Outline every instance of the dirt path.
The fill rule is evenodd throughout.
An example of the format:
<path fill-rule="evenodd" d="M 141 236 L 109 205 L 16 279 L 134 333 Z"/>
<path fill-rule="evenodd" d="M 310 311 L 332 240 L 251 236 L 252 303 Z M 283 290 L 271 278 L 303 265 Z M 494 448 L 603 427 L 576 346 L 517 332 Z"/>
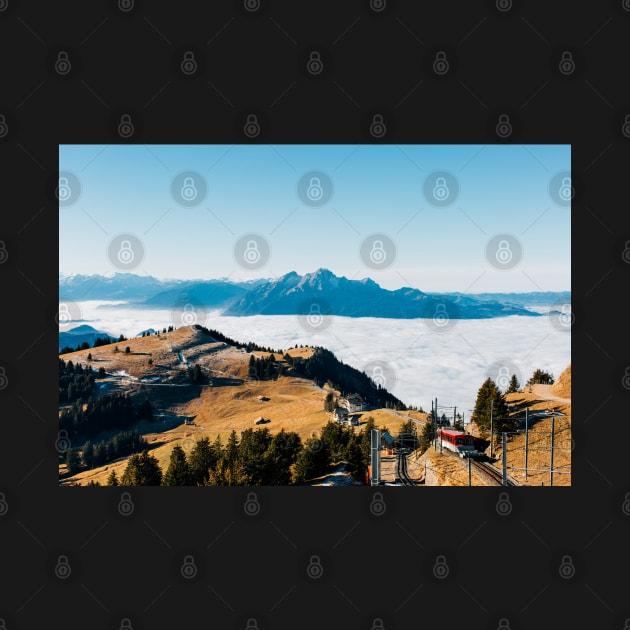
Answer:
<path fill-rule="evenodd" d="M 551 385 L 536 384 L 531 386 L 532 393 L 536 395 L 539 398 L 543 400 L 562 402 L 562 403 L 571 404 L 571 399 L 556 396 L 551 393 Z"/>

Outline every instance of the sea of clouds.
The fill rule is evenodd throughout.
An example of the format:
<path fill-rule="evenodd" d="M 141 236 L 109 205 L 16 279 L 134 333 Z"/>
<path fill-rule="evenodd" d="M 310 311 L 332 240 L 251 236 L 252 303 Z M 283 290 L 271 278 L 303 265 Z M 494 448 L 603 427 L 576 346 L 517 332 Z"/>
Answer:
<path fill-rule="evenodd" d="M 195 322 L 221 332 L 238 341 L 250 341 L 276 349 L 286 349 L 300 344 L 326 347 L 345 363 L 365 372 L 406 404 L 431 410 L 431 401 L 437 397 L 439 410 L 450 415 L 449 408 L 456 407 L 468 421 L 474 405 L 478 389 L 489 375 L 504 390 L 510 376 L 515 373 L 522 386 L 538 367 L 557 376 L 571 363 L 571 331 L 558 326 L 557 319 L 544 315 L 537 317 L 513 316 L 480 320 L 453 320 L 439 329 L 431 319 L 405 319 L 326 317 L 316 326 L 302 316 L 274 316 L 225 317 L 216 311 L 194 313 Z M 130 339 L 148 328 L 160 329 L 173 325 L 180 328 L 182 314 L 163 309 L 130 309 L 118 304 L 91 301 L 78 303 L 82 322 L 115 336 L 123 334 Z M 536 307 L 531 309 L 544 313 L 546 308 Z"/>

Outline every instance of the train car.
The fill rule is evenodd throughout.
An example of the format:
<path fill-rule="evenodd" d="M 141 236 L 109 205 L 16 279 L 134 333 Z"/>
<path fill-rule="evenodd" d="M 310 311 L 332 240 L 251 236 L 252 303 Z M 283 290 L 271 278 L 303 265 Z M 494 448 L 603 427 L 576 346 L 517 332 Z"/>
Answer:
<path fill-rule="evenodd" d="M 438 434 L 442 447 L 452 451 L 462 456 L 465 453 L 475 451 L 475 441 L 473 436 L 458 430 L 450 429 L 439 429 Z"/>

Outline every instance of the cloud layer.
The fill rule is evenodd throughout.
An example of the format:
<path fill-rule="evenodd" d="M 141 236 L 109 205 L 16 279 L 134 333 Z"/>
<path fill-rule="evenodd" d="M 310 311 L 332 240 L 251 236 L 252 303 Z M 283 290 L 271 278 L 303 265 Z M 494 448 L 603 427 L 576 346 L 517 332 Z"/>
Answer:
<path fill-rule="evenodd" d="M 223 317 L 218 312 L 198 313 L 197 323 L 216 329 L 239 341 L 251 341 L 269 347 L 286 349 L 297 344 L 323 346 L 329 349 L 343 362 L 364 371 L 405 403 L 429 410 L 433 399 L 438 398 L 438 406 L 449 416 L 449 408 L 455 407 L 469 419 L 480 386 L 489 375 L 503 389 L 513 373 L 523 385 L 537 368 L 550 372 L 556 377 L 571 363 L 571 334 L 546 317 L 528 317 L 514 316 L 484 320 L 452 320 L 448 326 L 438 330 L 432 320 L 419 319 L 407 320 L 398 319 L 326 317 L 322 325 L 311 326 L 298 316 Z M 99 302 L 79 302 L 82 319 L 99 330 L 132 338 L 144 329 L 183 325 L 175 320 L 176 315 L 166 310 L 142 310 L 110 308 Z"/>

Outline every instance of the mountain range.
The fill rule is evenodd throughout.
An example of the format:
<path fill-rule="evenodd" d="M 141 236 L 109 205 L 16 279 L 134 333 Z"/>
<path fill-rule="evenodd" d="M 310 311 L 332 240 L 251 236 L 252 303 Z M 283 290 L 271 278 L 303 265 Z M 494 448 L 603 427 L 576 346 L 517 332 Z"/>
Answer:
<path fill-rule="evenodd" d="M 352 317 L 415 318 L 427 318 L 444 311 L 450 319 L 481 319 L 514 315 L 540 316 L 541 313 L 526 309 L 527 305 L 556 303 L 561 300 L 570 302 L 570 292 L 539 292 L 511 294 L 489 293 L 480 294 L 444 293 L 425 293 L 416 288 L 404 287 L 394 290 L 386 290 L 369 278 L 354 280 L 335 275 L 328 269 L 320 268 L 314 272 L 301 275 L 293 271 L 274 279 L 261 279 L 244 282 L 233 282 L 228 279 L 204 280 L 164 280 L 127 273 L 117 273 L 110 276 L 86 275 L 59 275 L 59 300 L 81 301 L 86 300 L 119 301 L 122 308 L 172 308 L 190 304 L 194 306 L 221 310 L 223 315 L 235 316 L 264 315 L 308 315 L 314 307 L 324 315 L 335 315 Z"/>

